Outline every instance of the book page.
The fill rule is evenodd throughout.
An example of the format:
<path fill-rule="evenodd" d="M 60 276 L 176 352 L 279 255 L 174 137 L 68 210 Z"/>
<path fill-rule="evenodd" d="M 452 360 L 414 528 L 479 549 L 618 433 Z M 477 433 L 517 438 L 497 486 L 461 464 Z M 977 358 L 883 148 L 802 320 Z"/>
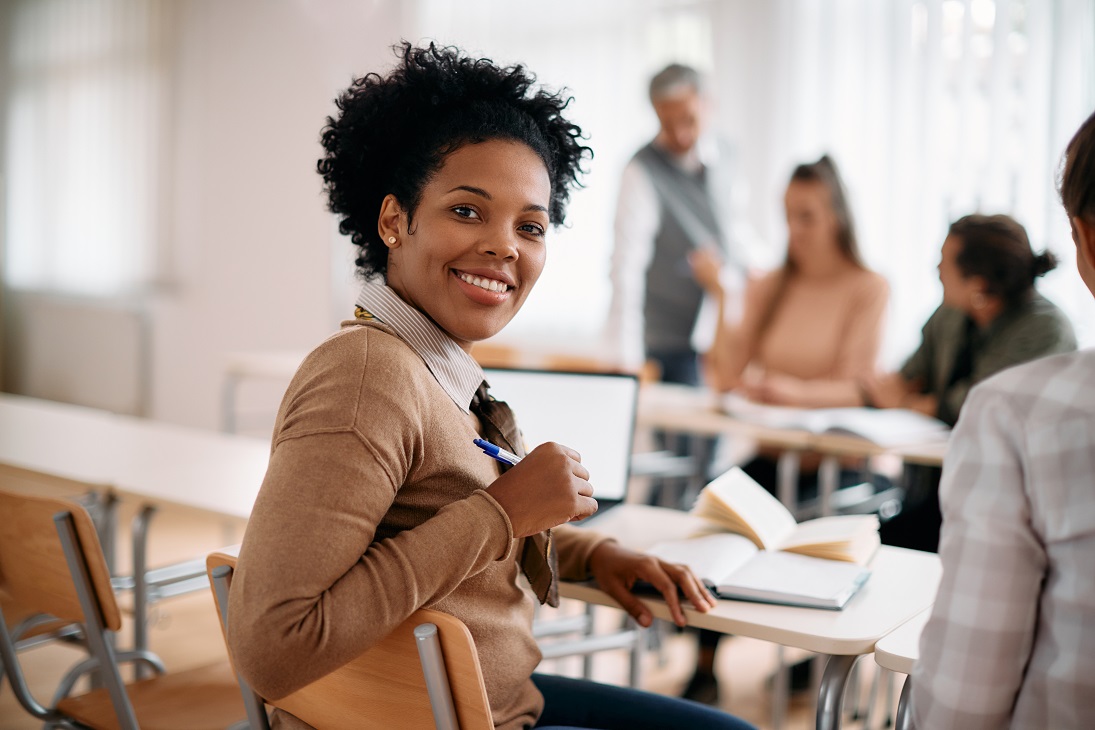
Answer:
<path fill-rule="evenodd" d="M 880 543 L 878 518 L 874 515 L 844 515 L 818 518 L 798 524 L 795 530 L 780 546 L 779 550 L 835 560 L 864 564 L 870 560 Z"/>
<path fill-rule="evenodd" d="M 784 505 L 738 467 L 734 467 L 703 487 L 692 511 L 695 515 L 719 522 L 729 530 L 746 536 L 762 549 L 777 549 L 798 527 L 793 516 Z"/>
<path fill-rule="evenodd" d="M 719 582 L 716 589 L 720 596 L 832 609 L 842 608 L 848 600 L 862 586 L 871 572 L 860 566 L 780 552 L 760 552 L 739 569 Z"/>
<path fill-rule="evenodd" d="M 950 428 L 940 420 L 912 410 L 901 409 L 840 408 L 836 409 L 823 409 L 816 412 L 827 423 L 826 432 L 851 434 L 868 440 L 883 447 L 928 443 L 947 440 Z"/>
<path fill-rule="evenodd" d="M 816 434 L 827 433 L 845 433 L 862 438 L 884 447 L 929 443 L 946 439 L 950 430 L 945 423 L 935 418 L 907 409 L 837 408 L 813 409 L 778 406 L 756 403 L 736 393 L 728 393 L 721 396 L 720 407 L 725 413 L 743 421 L 771 428 L 806 431 Z"/>
<path fill-rule="evenodd" d="M 816 416 L 817 410 L 770 405 L 754 402 L 739 394 L 730 392 L 721 396 L 720 407 L 723 412 L 739 420 L 771 428 L 800 430 L 819 432 L 827 426 L 827 421 Z"/>
<path fill-rule="evenodd" d="M 738 534 L 718 533 L 683 539 L 659 542 L 645 552 L 668 562 L 686 564 L 693 573 L 711 587 L 715 586 L 721 578 L 733 572 L 757 554 L 758 548 L 748 539 Z"/>

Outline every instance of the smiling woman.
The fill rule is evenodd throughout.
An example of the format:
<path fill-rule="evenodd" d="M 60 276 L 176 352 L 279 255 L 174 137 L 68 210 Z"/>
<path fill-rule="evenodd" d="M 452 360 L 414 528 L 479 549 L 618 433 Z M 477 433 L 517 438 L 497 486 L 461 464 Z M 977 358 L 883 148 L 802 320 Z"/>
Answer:
<path fill-rule="evenodd" d="M 581 131 L 562 117 L 568 98 L 532 88 L 533 78 L 520 66 L 501 68 L 453 49 L 404 45 L 395 71 L 364 76 L 337 100 L 341 114 L 329 119 L 322 138 L 326 153 L 318 166 L 342 230 L 358 248 L 357 266 L 363 280 L 356 316 L 307 356 L 289 385 L 275 425 L 270 463 L 243 541 L 229 600 L 229 641 L 239 673 L 264 697 L 275 701 L 344 665 L 380 641 L 419 608 L 428 607 L 459 617 L 475 639 L 495 727 L 508 730 L 557 726 L 620 729 L 690 727 L 741 730 L 745 724 L 716 710 L 671 698 L 565 678 L 532 674 L 541 657 L 530 629 L 536 601 L 557 605 L 557 580 L 593 578 L 644 626 L 653 615 L 628 589 L 639 579 L 659 587 L 679 625 L 685 623 L 680 592 L 701 612 L 714 602 L 687 568 L 621 549 L 615 542 L 565 524 L 596 511 L 589 473 L 576 452 L 561 444 L 546 443 L 525 455 L 508 408 L 488 396 L 483 371 L 468 352 L 472 343 L 494 335 L 518 312 L 545 267 L 548 226 L 562 222 L 568 197 L 589 149 L 580 144 Z M 504 472 L 474 444 L 478 438 L 493 438 L 523 459 Z M 305 727 L 300 720 L 279 710 L 278 727 Z"/>
<path fill-rule="evenodd" d="M 464 349 L 499 332 L 515 316 L 539 277 L 546 260 L 545 237 L 549 223 L 550 181 L 544 162 L 528 147 L 516 142 L 493 140 L 463 147 L 453 153 L 425 187 L 413 227 L 409 225 L 408 215 L 393 195 L 386 196 L 380 210 L 379 230 L 389 249 L 387 283 L 405 302 L 427 314 Z"/>

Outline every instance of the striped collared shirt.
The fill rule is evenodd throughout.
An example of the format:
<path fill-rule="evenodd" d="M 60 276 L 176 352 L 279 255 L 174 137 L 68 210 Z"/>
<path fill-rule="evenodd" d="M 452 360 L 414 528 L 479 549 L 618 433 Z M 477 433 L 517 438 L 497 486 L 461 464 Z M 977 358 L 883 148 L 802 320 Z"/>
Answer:
<path fill-rule="evenodd" d="M 421 357 L 437 382 L 449 396 L 465 413 L 469 413 L 471 400 L 484 379 L 484 374 L 479 364 L 446 333 L 422 313 L 405 302 L 380 279 L 371 279 L 364 283 L 356 303 L 379 321 L 387 325 Z"/>

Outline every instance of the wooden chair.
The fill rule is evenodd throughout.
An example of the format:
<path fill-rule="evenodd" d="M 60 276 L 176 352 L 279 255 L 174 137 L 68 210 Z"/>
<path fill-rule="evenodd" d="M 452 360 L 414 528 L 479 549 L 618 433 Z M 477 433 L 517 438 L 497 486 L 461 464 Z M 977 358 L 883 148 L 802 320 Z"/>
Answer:
<path fill-rule="evenodd" d="M 22 707 L 45 723 L 97 728 L 188 730 L 226 728 L 246 716 L 228 662 L 125 684 L 120 676 L 119 659 L 141 659 L 160 671 L 163 667 L 146 652 L 132 653 L 114 651 L 114 634 L 121 628 L 121 616 L 111 584 L 106 562 L 92 521 L 85 508 L 68 500 L 0 492 L 0 589 L 10 597 L 12 603 L 66 622 L 80 624 L 91 655 L 83 670 L 97 672 L 104 686 L 83 694 L 59 699 L 54 706 L 43 706 L 29 692 L 11 633 L 0 614 L 0 652 L 9 680 Z"/>
<path fill-rule="evenodd" d="M 480 664 L 472 636 L 465 625 L 456 617 L 429 609 L 419 609 L 392 632 L 389 636 L 344 666 L 284 698 L 273 701 L 260 699 L 242 678 L 238 678 L 252 730 L 264 730 L 269 727 L 264 704 L 284 710 L 320 730 L 360 729 L 365 730 L 385 730 L 394 726 L 407 730 L 494 730 Z M 227 636 L 227 598 L 237 557 L 224 552 L 209 554 L 207 566 L 224 632 Z"/>

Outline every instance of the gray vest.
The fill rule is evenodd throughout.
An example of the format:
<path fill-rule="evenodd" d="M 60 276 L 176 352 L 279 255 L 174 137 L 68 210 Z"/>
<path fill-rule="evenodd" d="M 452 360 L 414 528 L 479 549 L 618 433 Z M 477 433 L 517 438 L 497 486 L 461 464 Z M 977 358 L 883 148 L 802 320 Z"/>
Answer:
<path fill-rule="evenodd" d="M 690 252 L 702 246 L 713 243 L 725 253 L 725 245 L 703 175 L 694 175 L 681 170 L 664 152 L 649 144 L 636 153 L 635 158 L 649 174 L 659 200 L 661 225 L 655 237 L 653 256 L 647 270 L 644 309 L 644 343 L 647 352 L 691 352 L 690 338 L 703 297 L 703 291 L 693 278 L 687 258 Z"/>

